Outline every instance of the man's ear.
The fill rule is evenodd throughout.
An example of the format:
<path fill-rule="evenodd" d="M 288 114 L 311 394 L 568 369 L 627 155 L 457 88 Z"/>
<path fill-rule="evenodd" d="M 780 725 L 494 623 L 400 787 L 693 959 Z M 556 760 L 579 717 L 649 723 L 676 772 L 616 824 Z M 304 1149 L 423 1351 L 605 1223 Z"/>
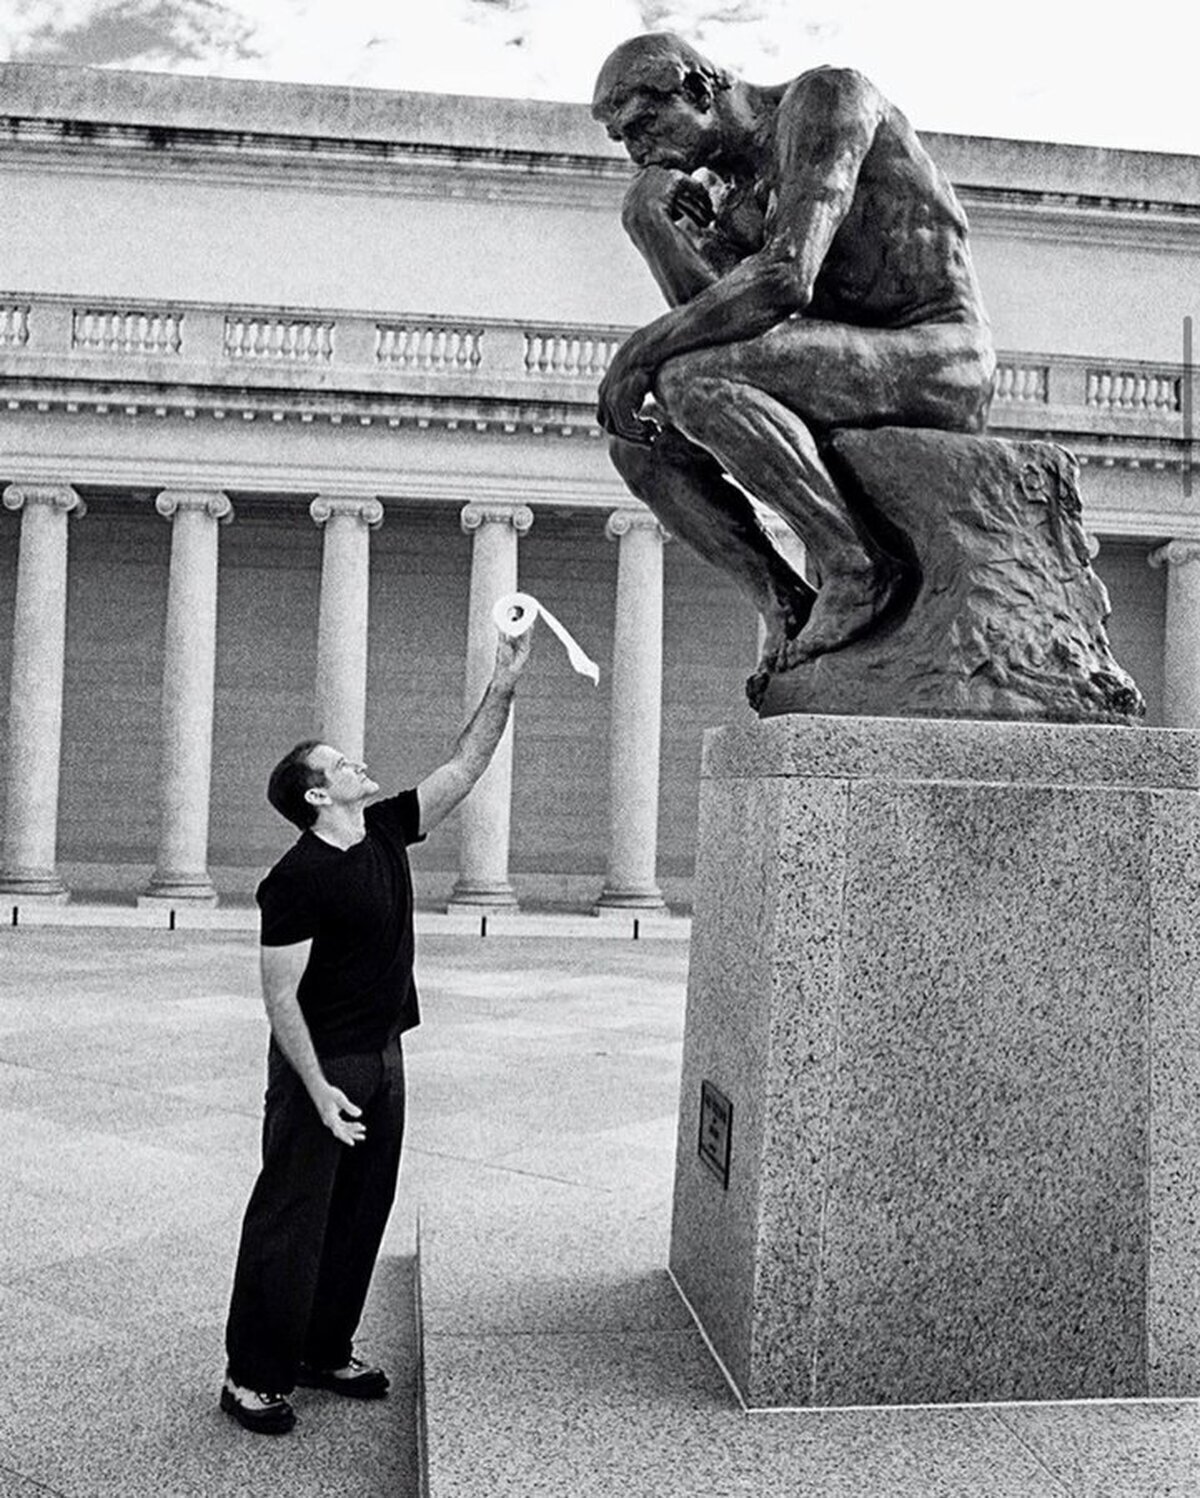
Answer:
<path fill-rule="evenodd" d="M 307 789 L 304 794 L 305 801 L 314 806 L 329 804 L 328 791 L 323 787 L 315 786 Z"/>
<path fill-rule="evenodd" d="M 708 81 L 701 72 L 694 71 L 686 73 L 682 81 L 681 91 L 690 104 L 697 108 L 706 110 L 712 107 L 713 91 Z"/>

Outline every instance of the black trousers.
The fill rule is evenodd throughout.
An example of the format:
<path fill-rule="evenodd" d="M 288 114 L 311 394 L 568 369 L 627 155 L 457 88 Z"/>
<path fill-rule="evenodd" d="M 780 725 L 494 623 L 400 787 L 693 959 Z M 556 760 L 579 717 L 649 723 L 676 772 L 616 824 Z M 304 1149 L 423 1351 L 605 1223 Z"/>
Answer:
<path fill-rule="evenodd" d="M 304 1086 L 273 1040 L 269 1050 L 261 1169 L 245 1212 L 226 1332 L 229 1377 L 239 1385 L 259 1391 L 291 1393 L 301 1361 L 325 1370 L 347 1364 L 395 1192 L 401 1153 L 405 1105 L 403 1055 L 398 1035 L 378 1053 L 321 1058 L 325 1077 L 361 1109 L 366 1138 L 352 1147 L 338 1142 L 322 1123 Z"/>

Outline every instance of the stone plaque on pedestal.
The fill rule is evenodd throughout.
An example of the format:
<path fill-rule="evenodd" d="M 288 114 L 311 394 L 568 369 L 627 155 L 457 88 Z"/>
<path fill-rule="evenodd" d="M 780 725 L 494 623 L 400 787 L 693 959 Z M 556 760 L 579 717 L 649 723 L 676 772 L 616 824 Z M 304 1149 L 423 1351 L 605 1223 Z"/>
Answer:
<path fill-rule="evenodd" d="M 745 1405 L 752 1408 L 1200 1395 L 1200 735 L 1075 725 L 790 716 L 709 734 L 706 744 L 671 1254 L 671 1272 Z M 697 1148 L 707 1088 L 724 1098 L 732 1120 L 725 1182 Z"/>

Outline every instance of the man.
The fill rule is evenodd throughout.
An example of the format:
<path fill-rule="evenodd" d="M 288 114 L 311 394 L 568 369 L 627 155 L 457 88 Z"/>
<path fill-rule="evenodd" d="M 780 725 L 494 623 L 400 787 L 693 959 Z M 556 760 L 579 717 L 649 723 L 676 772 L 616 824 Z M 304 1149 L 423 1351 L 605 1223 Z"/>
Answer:
<path fill-rule="evenodd" d="M 886 613 L 897 592 L 902 569 L 862 514 L 853 512 L 822 460 L 818 439 L 837 426 L 913 425 L 971 432 L 983 430 L 990 400 L 995 357 L 967 245 L 967 224 L 954 193 L 901 114 L 858 72 L 821 66 L 782 86 L 756 87 L 734 79 L 673 34 L 656 32 L 624 43 L 606 60 L 596 84 L 593 112 L 640 169 L 626 195 L 622 221 L 673 309 L 633 334 L 618 351 L 599 390 L 599 413 L 617 469 L 668 529 L 733 577 L 767 621 L 767 644 L 761 670 L 785 669 L 858 638 Z M 803 541 L 821 582 L 817 597 L 779 554 L 759 524 L 746 493 L 778 512 Z"/>
<path fill-rule="evenodd" d="M 364 1400 L 387 1394 L 387 1375 L 353 1356 L 353 1342 L 396 1187 L 404 1117 L 404 1075 L 400 1035 L 420 1022 L 413 968 L 412 888 L 406 852 L 460 803 L 487 767 L 504 731 L 517 679 L 529 655 L 531 631 L 514 640 L 500 638 L 492 680 L 450 759 L 408 792 L 368 805 L 380 790 L 362 764 L 315 740 L 296 746 L 273 771 L 267 792 L 272 805 L 301 830 L 300 837 L 260 884 L 262 988 L 271 1030 L 261 1169 L 245 1214 L 227 1327 L 227 1372 L 220 1396 L 221 1408 L 251 1432 L 278 1434 L 292 1429 L 296 1418 L 288 1397 L 297 1383 Z"/>

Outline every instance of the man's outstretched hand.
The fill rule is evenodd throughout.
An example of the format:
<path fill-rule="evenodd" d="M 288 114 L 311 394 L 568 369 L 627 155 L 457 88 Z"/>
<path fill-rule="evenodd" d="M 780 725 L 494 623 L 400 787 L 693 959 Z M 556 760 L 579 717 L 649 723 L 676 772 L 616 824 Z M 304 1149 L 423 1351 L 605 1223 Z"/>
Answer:
<path fill-rule="evenodd" d="M 515 638 L 500 633 L 497 646 L 493 677 L 501 688 L 512 688 L 531 654 L 532 639 L 536 623 Z"/>

